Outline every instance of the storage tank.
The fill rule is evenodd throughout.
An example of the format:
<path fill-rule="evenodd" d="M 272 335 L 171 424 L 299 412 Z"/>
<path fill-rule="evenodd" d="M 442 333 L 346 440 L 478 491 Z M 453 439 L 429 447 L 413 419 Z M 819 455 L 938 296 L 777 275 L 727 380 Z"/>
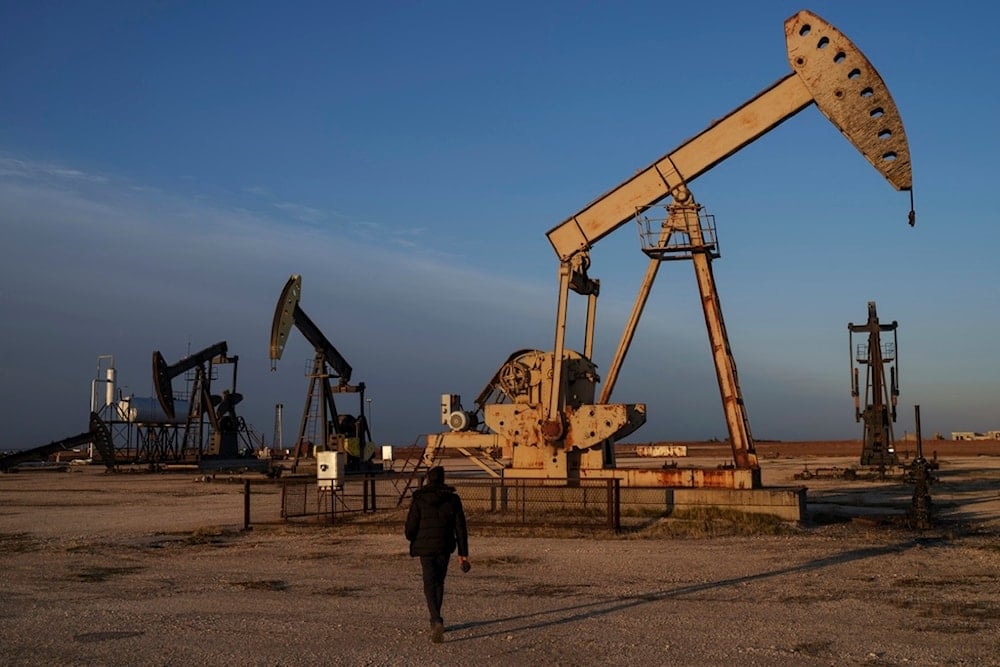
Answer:
<path fill-rule="evenodd" d="M 106 369 L 105 386 L 105 401 L 104 405 L 112 405 L 114 402 L 114 396 L 116 385 L 116 373 L 115 368 L 112 366 Z"/>
<path fill-rule="evenodd" d="M 189 402 L 185 400 L 175 400 L 175 417 L 172 419 L 168 417 L 161 407 L 157 398 L 153 397 L 137 397 L 133 396 L 124 398 L 117 403 L 117 418 L 122 421 L 132 423 L 153 423 L 182 424 L 186 422 L 189 410 Z"/>

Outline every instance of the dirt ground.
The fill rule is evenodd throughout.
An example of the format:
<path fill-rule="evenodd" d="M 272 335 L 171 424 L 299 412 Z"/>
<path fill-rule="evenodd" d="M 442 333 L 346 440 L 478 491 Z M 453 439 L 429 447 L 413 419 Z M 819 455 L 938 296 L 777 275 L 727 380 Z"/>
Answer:
<path fill-rule="evenodd" d="M 0 475 L 0 662 L 6 665 L 466 665 L 470 664 L 797 665 L 1000 665 L 1000 443 L 924 443 L 924 454 L 939 464 L 931 490 L 936 525 L 928 530 L 913 530 L 885 518 L 905 515 L 914 487 L 897 478 L 844 480 L 839 472 L 858 463 L 859 443 L 758 443 L 765 486 L 807 486 L 809 519 L 776 534 L 728 534 L 714 537 L 654 538 L 646 534 L 529 537 L 479 533 L 471 525 L 472 572 L 450 574 L 445 601 L 446 642 L 430 644 L 418 568 L 398 531 L 281 522 L 275 491 L 254 491 L 252 530 L 243 530 L 243 484 L 190 473 L 105 474 L 101 468 L 75 465 L 69 473 L 27 472 Z M 690 460 L 708 464 L 727 453 L 716 444 L 690 445 Z"/>

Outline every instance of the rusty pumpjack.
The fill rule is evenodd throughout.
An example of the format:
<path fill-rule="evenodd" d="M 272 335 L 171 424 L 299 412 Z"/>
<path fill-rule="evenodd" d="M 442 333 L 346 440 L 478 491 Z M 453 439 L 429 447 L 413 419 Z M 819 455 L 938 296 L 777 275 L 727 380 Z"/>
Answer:
<path fill-rule="evenodd" d="M 293 274 L 285 284 L 278 301 L 272 322 L 269 351 L 273 371 L 281 357 L 293 324 L 314 348 L 315 354 L 311 367 L 309 387 L 294 451 L 293 468 L 297 468 L 300 458 L 312 456 L 310 445 L 316 446 L 320 451 L 341 451 L 347 454 L 346 470 L 359 470 L 368 465 L 374 453 L 368 421 L 365 412 L 365 386 L 363 382 L 351 385 L 352 367 L 302 309 L 299 304 L 301 297 L 301 276 Z M 334 398 L 336 393 L 356 393 L 359 397 L 359 416 L 338 413 Z M 330 384 L 331 378 L 337 379 L 337 385 Z"/>
<path fill-rule="evenodd" d="M 228 356 L 228 346 L 224 340 L 169 365 L 159 351 L 154 351 L 152 357 L 154 387 L 159 404 L 169 419 L 176 418 L 175 402 L 172 384 L 173 379 L 190 371 L 194 373 L 188 414 L 183 439 L 182 452 L 193 452 L 196 459 L 200 462 L 203 458 L 232 459 L 244 457 L 245 453 L 240 446 L 240 435 L 246 432 L 246 425 L 236 411 L 236 405 L 242 401 L 243 396 L 236 391 L 238 356 Z M 220 395 L 213 394 L 211 390 L 214 368 L 219 365 L 232 365 L 232 386 Z M 209 427 L 207 446 L 202 446 L 205 441 L 206 417 Z"/>
<path fill-rule="evenodd" d="M 884 81 L 861 51 L 842 33 L 812 12 L 802 11 L 785 20 L 786 46 L 791 73 L 546 233 L 560 261 L 554 351 L 523 350 L 507 360 L 477 399 L 475 411 L 463 412 L 458 395 L 444 394 L 441 419 L 452 431 L 428 435 L 422 461 L 428 466 L 446 448 L 483 453 L 479 458 L 503 461 L 503 476 L 554 479 L 617 478 L 629 486 L 759 488 L 760 470 L 711 267 L 718 250 L 713 228 L 689 189 L 689 183 L 808 106 L 814 104 L 897 190 L 911 191 L 910 226 L 915 222 L 909 149 L 901 118 Z M 645 404 L 611 404 L 610 397 L 661 261 L 667 259 L 690 259 L 694 265 L 733 455 L 733 466 L 720 469 L 634 470 L 615 467 L 614 444 L 646 422 Z M 596 242 L 632 220 L 638 222 L 649 264 L 599 397 L 597 367 L 592 360 L 595 315 L 600 282 L 587 276 L 590 250 Z M 568 291 L 588 297 L 582 354 L 566 347 Z M 669 198 L 659 230 L 648 225 L 656 207 Z"/>
<path fill-rule="evenodd" d="M 856 422 L 863 422 L 863 445 L 860 462 L 864 466 L 876 466 L 883 475 L 886 468 L 897 465 L 898 459 L 895 449 L 892 423 L 896 421 L 897 398 L 899 394 L 897 350 L 897 321 L 881 325 L 877 315 L 875 302 L 868 303 L 868 320 L 862 325 L 848 324 L 851 359 L 851 394 L 854 398 Z M 859 380 L 860 366 L 865 366 L 864 410 L 861 409 L 861 396 Z M 866 340 L 855 345 L 854 334 L 866 334 Z M 883 342 L 880 335 L 891 332 L 893 336 L 892 342 Z"/>

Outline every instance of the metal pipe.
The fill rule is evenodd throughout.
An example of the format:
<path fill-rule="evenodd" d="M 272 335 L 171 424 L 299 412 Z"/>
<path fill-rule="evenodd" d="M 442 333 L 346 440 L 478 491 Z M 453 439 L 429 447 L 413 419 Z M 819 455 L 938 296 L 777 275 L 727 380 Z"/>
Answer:
<path fill-rule="evenodd" d="M 923 456 L 921 427 L 920 414 L 920 406 L 915 404 L 915 423 L 917 446 L 917 457 L 921 460 Z"/>

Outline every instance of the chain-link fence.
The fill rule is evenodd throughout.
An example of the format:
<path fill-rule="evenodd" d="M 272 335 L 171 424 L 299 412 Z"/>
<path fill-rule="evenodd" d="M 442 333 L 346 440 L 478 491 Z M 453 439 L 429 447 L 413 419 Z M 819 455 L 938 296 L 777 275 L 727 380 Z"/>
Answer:
<path fill-rule="evenodd" d="M 470 524 L 481 527 L 546 528 L 626 530 L 640 529 L 654 524 L 664 517 L 685 518 L 687 514 L 701 515 L 708 509 L 766 516 L 778 521 L 789 520 L 789 505 L 784 495 L 773 505 L 746 506 L 740 490 L 716 490 L 713 496 L 693 496 L 687 488 L 623 486 L 617 479 L 568 480 L 564 479 L 513 479 L 454 476 L 447 479 L 460 495 Z M 342 523 L 365 524 L 399 530 L 405 521 L 413 491 L 420 487 L 415 477 L 402 473 L 348 475 L 339 485 L 322 487 L 315 477 L 305 476 L 245 483 L 245 524 L 285 522 Z M 799 515 L 804 515 L 804 494 L 792 490 Z"/>
<path fill-rule="evenodd" d="M 469 523 L 484 525 L 576 527 L 605 527 L 611 530 L 619 530 L 621 526 L 621 489 L 619 481 L 614 479 L 575 481 L 570 485 L 566 480 L 488 479 L 452 477 L 447 481 L 461 496 Z M 340 486 L 321 487 L 313 477 L 281 480 L 281 516 L 285 521 L 308 520 L 329 522 L 364 521 L 368 523 L 402 523 L 405 519 L 411 496 L 405 478 L 389 475 L 350 477 Z"/>

